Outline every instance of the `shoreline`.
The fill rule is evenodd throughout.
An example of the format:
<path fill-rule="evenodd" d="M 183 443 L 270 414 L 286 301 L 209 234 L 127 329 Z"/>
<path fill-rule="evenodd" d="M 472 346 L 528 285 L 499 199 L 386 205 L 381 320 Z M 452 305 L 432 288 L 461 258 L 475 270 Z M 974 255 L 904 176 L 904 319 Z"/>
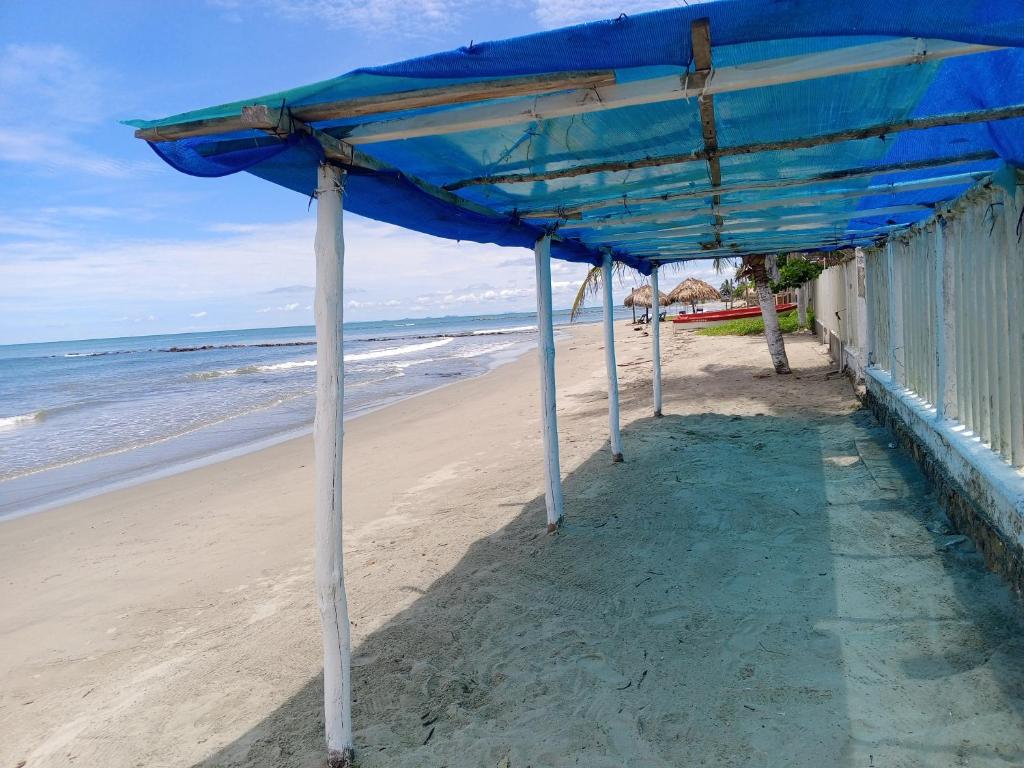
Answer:
<path fill-rule="evenodd" d="M 125 489 L 261 451 L 282 443 L 310 436 L 313 428 L 311 419 L 309 424 L 297 428 L 292 427 L 239 444 L 162 461 L 156 461 L 124 476 L 109 477 L 91 486 L 63 491 L 54 497 L 7 512 L 0 510 L 0 524 L 96 497 L 111 492 Z M 0 490 L 38 482 L 65 473 L 75 473 L 95 466 L 94 462 L 115 461 L 120 457 L 142 456 L 160 446 L 182 446 L 185 441 L 208 434 L 210 430 L 252 417 L 254 413 L 246 413 L 142 445 L 129 447 L 47 468 L 36 470 L 4 480 L 0 485 Z M 343 416 L 345 423 L 464 381 L 474 380 L 488 375 L 500 367 L 516 361 L 537 347 L 534 342 L 524 342 L 511 349 L 492 354 L 489 366 L 478 374 L 442 382 L 434 386 L 384 401 L 355 408 Z M 560 326 L 556 331 L 556 341 L 560 341 L 559 336 L 571 336 L 573 326 Z M 594 324 L 588 322 L 574 327 Z M 164 466 L 151 466 L 158 463 Z"/>

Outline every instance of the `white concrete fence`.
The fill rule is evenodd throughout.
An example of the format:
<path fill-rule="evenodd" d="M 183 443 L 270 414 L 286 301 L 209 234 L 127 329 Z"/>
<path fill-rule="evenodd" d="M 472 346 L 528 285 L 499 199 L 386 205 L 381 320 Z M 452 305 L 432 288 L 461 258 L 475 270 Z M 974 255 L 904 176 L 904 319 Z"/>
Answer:
<path fill-rule="evenodd" d="M 935 217 L 892 240 L 885 248 L 867 251 L 854 260 L 826 270 L 813 286 L 814 311 L 825 341 L 841 342 L 843 363 L 861 372 L 869 366 L 888 374 L 892 385 L 911 395 L 932 412 L 935 421 L 973 436 L 1014 467 L 1024 466 L 1024 223 L 1024 175 L 1006 168 L 990 181 L 973 189 Z"/>
<path fill-rule="evenodd" d="M 866 351 L 866 320 L 864 266 L 864 254 L 858 249 L 856 258 L 825 270 L 811 286 L 813 308 L 818 332 L 823 343 L 828 344 L 834 357 L 842 360 L 842 366 L 861 373 L 867 364 Z"/>

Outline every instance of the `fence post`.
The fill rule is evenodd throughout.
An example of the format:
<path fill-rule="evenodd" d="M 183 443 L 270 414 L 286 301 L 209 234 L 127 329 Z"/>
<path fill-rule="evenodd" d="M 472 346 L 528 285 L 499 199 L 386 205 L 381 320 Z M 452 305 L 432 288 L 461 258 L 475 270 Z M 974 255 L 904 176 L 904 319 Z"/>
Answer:
<path fill-rule="evenodd" d="M 888 280 L 889 347 L 890 373 L 893 384 L 902 387 L 905 376 L 900 374 L 899 370 L 900 366 L 897 359 L 897 351 L 903 353 L 903 326 L 901 313 L 902 305 L 902 295 L 897 295 L 899 288 L 896 279 L 896 271 L 894 265 L 894 250 L 893 241 L 890 237 L 886 244 L 886 265 Z"/>

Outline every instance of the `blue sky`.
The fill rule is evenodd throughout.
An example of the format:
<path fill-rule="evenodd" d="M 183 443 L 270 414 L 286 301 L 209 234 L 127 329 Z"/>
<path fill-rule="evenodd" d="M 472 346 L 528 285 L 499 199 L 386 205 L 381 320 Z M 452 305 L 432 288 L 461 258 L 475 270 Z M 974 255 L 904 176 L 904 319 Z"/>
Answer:
<path fill-rule="evenodd" d="M 244 174 L 221 179 L 197 179 L 170 170 L 119 119 L 158 117 L 326 79 L 358 67 L 385 63 L 467 44 L 667 5 L 633 0 L 519 0 L 509 3 L 456 0 L 181 0 L 177 2 L 5 0 L 0 5 L 0 187 L 0 344 L 34 341 L 311 323 L 314 215 L 302 197 Z M 440 240 L 350 215 L 346 217 L 346 320 L 530 310 L 534 307 L 532 257 L 529 251 Z M 556 261 L 553 271 L 555 306 L 568 306 L 586 268 Z M 684 271 L 718 282 L 708 266 Z"/>

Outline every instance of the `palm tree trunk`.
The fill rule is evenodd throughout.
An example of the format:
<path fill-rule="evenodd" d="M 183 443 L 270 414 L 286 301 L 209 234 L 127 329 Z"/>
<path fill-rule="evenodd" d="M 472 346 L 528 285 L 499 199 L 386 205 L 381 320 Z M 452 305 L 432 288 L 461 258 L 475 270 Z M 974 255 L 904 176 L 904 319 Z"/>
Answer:
<path fill-rule="evenodd" d="M 787 374 L 791 372 L 779 323 L 773 294 L 772 294 L 763 256 L 748 257 L 746 261 L 748 270 L 753 279 L 764 322 L 766 340 L 776 373 L 781 374 Z"/>

